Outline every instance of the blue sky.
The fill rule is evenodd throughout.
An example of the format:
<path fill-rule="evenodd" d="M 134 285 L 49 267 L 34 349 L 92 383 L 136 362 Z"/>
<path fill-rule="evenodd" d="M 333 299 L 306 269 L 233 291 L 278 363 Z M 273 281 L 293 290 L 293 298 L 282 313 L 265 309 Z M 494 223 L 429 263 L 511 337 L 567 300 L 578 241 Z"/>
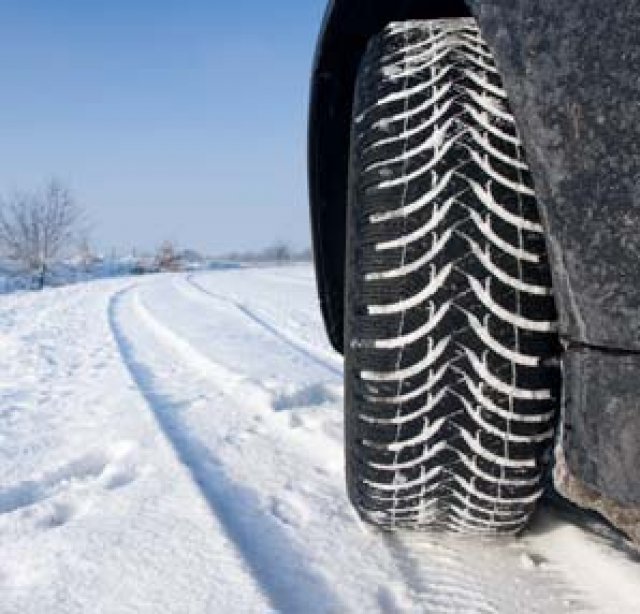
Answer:
<path fill-rule="evenodd" d="M 36 187 L 53 175 L 68 184 L 89 214 L 94 242 L 102 249 L 153 248 L 165 238 L 212 253 L 263 245 L 280 238 L 300 247 L 309 244 L 305 160 L 308 81 L 315 42 L 326 0 L 17 0 L 0 1 L 0 193 Z"/>

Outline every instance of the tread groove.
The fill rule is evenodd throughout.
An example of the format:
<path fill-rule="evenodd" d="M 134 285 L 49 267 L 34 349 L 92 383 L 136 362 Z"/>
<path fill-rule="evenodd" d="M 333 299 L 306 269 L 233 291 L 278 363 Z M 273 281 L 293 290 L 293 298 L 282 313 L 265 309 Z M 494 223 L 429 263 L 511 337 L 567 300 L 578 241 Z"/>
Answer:
<path fill-rule="evenodd" d="M 364 519 L 387 529 L 409 527 L 478 534 L 513 534 L 523 529 L 541 496 L 548 449 L 554 439 L 561 373 L 553 358 L 559 354 L 556 314 L 542 226 L 525 155 L 505 91 L 490 53 L 473 18 L 391 24 L 371 41 L 360 68 L 354 104 L 349 202 L 345 328 L 345 388 L 347 475 L 350 498 Z"/>

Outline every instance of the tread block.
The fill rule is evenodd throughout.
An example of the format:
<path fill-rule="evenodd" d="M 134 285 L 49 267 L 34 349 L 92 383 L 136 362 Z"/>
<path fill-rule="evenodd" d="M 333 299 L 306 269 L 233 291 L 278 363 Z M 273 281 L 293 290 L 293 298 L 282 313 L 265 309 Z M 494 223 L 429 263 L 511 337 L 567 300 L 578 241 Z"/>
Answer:
<path fill-rule="evenodd" d="M 558 417 L 560 373 L 556 362 L 548 360 L 559 355 L 556 314 L 542 226 L 526 158 L 497 68 L 473 18 L 392 24 L 371 41 L 361 67 L 354 103 L 348 229 L 346 312 L 346 422 L 347 478 L 351 500 L 364 518 L 385 528 L 412 527 L 481 534 L 518 532 L 525 526 L 541 494 L 542 475 Z"/>

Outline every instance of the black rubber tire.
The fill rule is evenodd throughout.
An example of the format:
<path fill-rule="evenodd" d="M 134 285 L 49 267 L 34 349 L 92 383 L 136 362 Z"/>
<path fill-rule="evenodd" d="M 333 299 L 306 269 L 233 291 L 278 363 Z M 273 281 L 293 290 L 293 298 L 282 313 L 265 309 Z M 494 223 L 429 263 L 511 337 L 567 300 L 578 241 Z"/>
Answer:
<path fill-rule="evenodd" d="M 360 68 L 354 103 L 347 236 L 345 319 L 345 428 L 348 493 L 362 518 L 383 527 L 430 528 L 477 534 L 516 533 L 524 527 L 538 503 L 555 428 L 560 395 L 559 344 L 544 233 L 525 156 L 498 72 L 473 18 L 392 24 L 371 41 Z"/>

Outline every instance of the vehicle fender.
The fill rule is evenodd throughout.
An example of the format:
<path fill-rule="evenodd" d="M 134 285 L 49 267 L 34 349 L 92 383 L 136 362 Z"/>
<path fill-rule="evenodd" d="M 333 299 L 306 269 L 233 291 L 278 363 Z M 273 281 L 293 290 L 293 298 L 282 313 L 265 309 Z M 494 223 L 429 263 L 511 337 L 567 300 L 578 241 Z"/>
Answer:
<path fill-rule="evenodd" d="M 575 503 L 598 510 L 640 543 L 640 537 L 640 367 L 640 3 L 634 0 L 620 0 L 610 5 L 594 0 L 537 0 L 483 0 L 476 6 L 476 16 L 501 72 L 520 131 L 532 171 L 546 233 L 561 335 L 565 346 L 563 361 L 565 385 L 555 479 L 558 489 Z"/>

